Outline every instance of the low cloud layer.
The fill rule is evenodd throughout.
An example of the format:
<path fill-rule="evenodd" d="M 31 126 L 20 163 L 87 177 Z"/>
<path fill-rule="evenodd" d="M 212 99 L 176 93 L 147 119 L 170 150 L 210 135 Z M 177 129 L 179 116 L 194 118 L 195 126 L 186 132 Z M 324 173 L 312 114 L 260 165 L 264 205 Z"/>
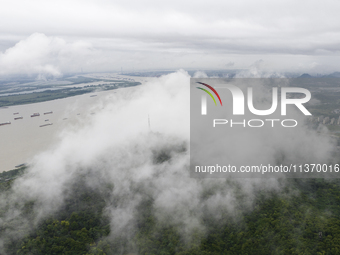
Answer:
<path fill-rule="evenodd" d="M 18 227 L 4 233 L 5 237 L 19 236 L 59 209 L 71 194 L 70 190 L 80 177 L 84 178 L 86 185 L 104 192 L 107 183 L 113 187 L 107 196 L 105 213 L 110 219 L 111 237 L 123 234 L 128 236 L 135 227 L 137 207 L 146 199 L 151 199 L 153 203 L 153 210 L 158 219 L 179 226 L 183 236 L 190 237 L 191 231 L 199 229 L 204 234 L 202 219 L 207 216 L 220 221 L 226 220 L 225 214 L 237 220 L 240 213 L 251 209 L 258 190 L 279 191 L 284 184 L 284 180 L 276 179 L 242 179 L 238 180 L 220 179 L 195 179 L 189 177 L 189 75 L 184 71 L 179 71 L 151 81 L 139 87 L 127 89 L 112 95 L 101 102 L 99 111 L 85 126 L 63 131 L 60 137 L 60 142 L 34 158 L 26 175 L 16 180 L 13 188 L 8 197 L 0 199 L 0 208 L 9 211 L 1 220 L 1 224 L 17 223 L 24 231 L 18 232 Z M 274 140 L 268 139 L 264 142 L 256 137 L 240 140 L 244 149 L 250 144 L 257 150 L 266 151 L 267 147 L 283 156 L 310 154 L 307 148 L 314 148 L 317 142 L 320 146 L 318 147 L 320 160 L 327 159 L 329 150 L 334 146 L 327 137 L 318 134 L 314 131 L 307 131 L 307 126 L 302 126 L 298 132 L 288 132 L 288 138 L 276 136 Z M 33 208 L 37 216 L 33 222 L 28 221 L 21 213 L 26 201 L 35 201 Z M 233 149 L 228 156 L 245 160 L 252 155 L 252 150 L 242 150 Z M 302 131 L 308 132 L 308 139 L 303 138 L 303 148 L 296 146 Z M 275 162 L 276 153 L 264 153 L 263 157 Z M 148 116 L 150 116 L 151 126 L 148 126 Z M 202 72 L 195 76 L 205 76 Z M 280 145 L 280 139 L 285 142 Z"/>
<path fill-rule="evenodd" d="M 68 43 L 64 40 L 58 37 L 47 37 L 46 35 L 39 33 L 35 33 L 23 40 L 22 40 L 12 47 L 8 49 L 3 53 L 0 52 L 0 75 L 9 74 L 38 74 L 56 77 L 61 76 L 63 72 L 67 71 L 80 72 L 81 65 L 90 62 L 93 55 L 91 44 L 81 41 L 70 43 Z"/>

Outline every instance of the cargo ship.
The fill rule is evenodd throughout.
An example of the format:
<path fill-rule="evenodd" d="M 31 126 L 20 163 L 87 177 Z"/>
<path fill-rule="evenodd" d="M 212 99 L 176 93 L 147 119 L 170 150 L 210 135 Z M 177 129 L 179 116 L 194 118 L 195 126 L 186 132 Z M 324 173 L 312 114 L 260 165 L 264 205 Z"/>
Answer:
<path fill-rule="evenodd" d="M 52 111 L 48 112 L 45 112 L 44 115 L 48 114 L 52 114 L 54 112 Z"/>
<path fill-rule="evenodd" d="M 23 118 L 22 116 L 21 116 L 17 117 L 15 117 L 14 120 L 24 119 Z"/>
<path fill-rule="evenodd" d="M 51 125 L 53 125 L 53 123 L 47 123 L 49 124 L 44 124 L 39 126 L 39 127 L 43 127 Z"/>
<path fill-rule="evenodd" d="M 0 126 L 12 124 L 11 123 L 9 120 L 8 122 L 0 123 Z"/>
<path fill-rule="evenodd" d="M 20 168 L 26 166 L 26 163 L 21 164 L 17 165 L 16 164 L 15 168 Z"/>
<path fill-rule="evenodd" d="M 32 117 L 36 117 L 41 115 L 38 113 L 34 113 L 30 116 Z"/>
<path fill-rule="evenodd" d="M 15 115 L 19 114 L 19 112 L 15 112 L 15 113 L 12 114 Z"/>

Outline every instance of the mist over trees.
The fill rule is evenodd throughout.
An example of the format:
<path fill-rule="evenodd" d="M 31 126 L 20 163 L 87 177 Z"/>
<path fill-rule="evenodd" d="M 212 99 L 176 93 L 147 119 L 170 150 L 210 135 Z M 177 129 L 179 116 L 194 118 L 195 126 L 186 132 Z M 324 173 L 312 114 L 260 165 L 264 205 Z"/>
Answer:
<path fill-rule="evenodd" d="M 34 157 L 23 175 L 0 184 L 0 254 L 204 254 L 319 254 L 337 254 L 340 188 L 338 181 L 314 180 L 290 180 L 281 175 L 276 178 L 230 178 L 200 179 L 190 178 L 189 161 L 190 148 L 189 143 L 189 74 L 182 70 L 163 76 L 140 86 L 123 90 L 103 99 L 97 106 L 98 110 L 88 121 L 60 133 L 60 141 L 50 148 Z M 230 159 L 251 162 L 259 155 L 265 160 L 279 163 L 278 158 L 289 162 L 296 158 L 324 160 L 334 145 L 327 135 L 318 133 L 301 124 L 300 128 L 284 136 L 260 130 L 257 134 L 241 141 L 230 135 L 228 155 Z M 148 127 L 148 114 L 152 123 Z M 246 147 L 251 143 L 253 148 Z"/>
<path fill-rule="evenodd" d="M 244 194 L 238 184 L 226 180 L 224 184 L 237 191 L 237 207 L 233 214 L 228 213 L 227 208 L 222 207 L 220 212 L 216 211 L 211 213 L 221 213 L 221 217 L 216 218 L 207 210 L 203 208 L 200 228 L 193 229 L 189 235 L 184 234 L 181 225 L 166 217 L 162 219 L 157 215 L 153 197 L 142 194 L 143 190 L 139 190 L 142 196 L 134 212 L 134 220 L 130 227 L 122 228 L 121 232 L 113 233 L 110 226 L 110 220 L 105 208 L 108 203 L 119 203 L 119 197 L 111 197 L 111 192 L 116 187 L 97 176 L 90 176 L 101 183 L 101 187 L 92 187 L 87 184 L 85 175 L 80 175 L 73 185 L 69 195 L 64 204 L 58 211 L 45 216 L 36 226 L 17 226 L 18 221 L 23 217 L 33 222 L 37 217 L 37 213 L 34 209 L 38 201 L 27 201 L 20 205 L 8 204 L 7 208 L 1 208 L 0 217 L 3 219 L 11 206 L 21 207 L 20 214 L 13 217 L 11 221 L 2 222 L 0 230 L 2 243 L 2 254 L 45 254 L 176 254 L 180 255 L 191 254 L 340 254 L 340 246 L 339 242 L 340 234 L 340 180 L 328 181 L 320 179 L 293 179 L 285 182 L 285 188 L 280 192 L 258 190 L 252 210 L 244 210 Z M 2 198 L 10 197 L 11 190 L 14 180 L 0 183 L 0 194 Z M 158 155 L 155 164 L 164 163 L 172 158 Z M 202 198 L 202 202 L 214 194 L 213 186 L 211 190 L 207 190 Z M 17 231 L 17 235 L 7 235 L 12 230 Z"/>

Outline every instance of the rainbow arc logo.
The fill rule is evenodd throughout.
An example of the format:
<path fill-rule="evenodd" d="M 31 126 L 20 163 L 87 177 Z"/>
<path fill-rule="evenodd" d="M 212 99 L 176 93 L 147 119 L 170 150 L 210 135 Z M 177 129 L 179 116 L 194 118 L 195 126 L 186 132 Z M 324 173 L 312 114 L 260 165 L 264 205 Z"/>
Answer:
<path fill-rule="evenodd" d="M 216 90 L 211 86 L 207 84 L 201 82 L 197 82 L 197 83 L 207 87 L 208 88 L 217 96 L 222 107 L 222 102 L 220 97 Z M 196 87 L 199 89 L 204 91 L 208 94 L 210 95 L 213 100 L 215 104 L 216 105 L 217 105 L 216 101 L 213 95 L 212 94 L 212 93 L 205 89 L 200 87 Z"/>

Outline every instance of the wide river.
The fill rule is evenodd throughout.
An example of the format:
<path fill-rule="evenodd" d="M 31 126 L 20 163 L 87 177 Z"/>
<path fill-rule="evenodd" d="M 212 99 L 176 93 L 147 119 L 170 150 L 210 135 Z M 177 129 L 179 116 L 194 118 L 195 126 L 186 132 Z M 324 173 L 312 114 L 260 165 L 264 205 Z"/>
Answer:
<path fill-rule="evenodd" d="M 18 165 L 29 162 L 37 154 L 45 150 L 58 140 L 58 134 L 66 127 L 76 122 L 82 122 L 83 118 L 88 118 L 93 114 L 95 114 L 95 110 L 89 110 L 89 106 L 94 105 L 104 97 L 108 96 L 113 93 L 117 93 L 133 88 L 124 88 L 120 89 L 99 92 L 44 102 L 24 105 L 13 106 L 6 108 L 0 108 L 0 123 L 11 122 L 11 124 L 0 126 L 0 172 L 7 171 L 13 169 Z M 35 113 L 39 113 L 41 116 L 33 117 L 30 116 Z M 22 116 L 22 119 L 15 120 L 13 119 Z M 39 126 L 51 123 L 53 125 Z M 49 114 L 43 114 L 51 111 L 54 112 Z"/>

